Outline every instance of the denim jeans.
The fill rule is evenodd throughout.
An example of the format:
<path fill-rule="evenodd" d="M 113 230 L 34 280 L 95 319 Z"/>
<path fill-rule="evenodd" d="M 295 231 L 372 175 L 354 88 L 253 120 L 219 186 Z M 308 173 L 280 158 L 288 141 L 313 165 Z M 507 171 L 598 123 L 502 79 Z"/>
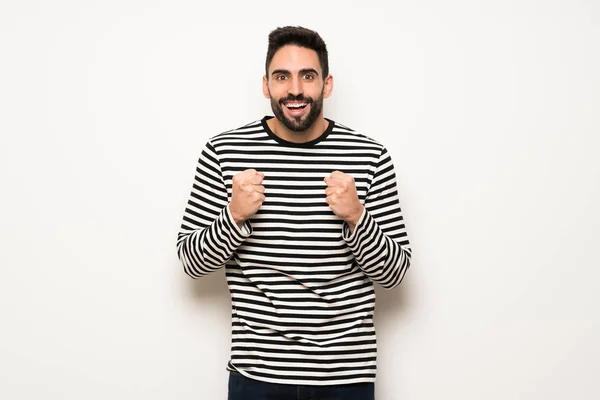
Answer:
<path fill-rule="evenodd" d="M 362 383 L 339 385 L 322 386 L 278 384 L 264 382 L 248 378 L 236 372 L 230 372 L 228 387 L 228 400 L 375 400 L 375 387 L 374 383 Z"/>

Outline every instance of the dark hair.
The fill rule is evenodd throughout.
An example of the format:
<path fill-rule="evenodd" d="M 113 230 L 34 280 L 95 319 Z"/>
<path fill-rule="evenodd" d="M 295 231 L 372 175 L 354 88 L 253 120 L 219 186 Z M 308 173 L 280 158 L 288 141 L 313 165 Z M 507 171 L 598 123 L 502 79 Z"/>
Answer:
<path fill-rule="evenodd" d="M 329 72 L 328 59 L 328 52 L 325 43 L 318 33 L 312 30 L 299 26 L 287 26 L 280 27 L 272 31 L 269 35 L 269 41 L 265 67 L 267 77 L 268 75 L 268 69 L 274 55 L 280 48 L 286 45 L 295 45 L 313 50 L 317 53 L 323 74 L 323 79 L 328 76 Z"/>

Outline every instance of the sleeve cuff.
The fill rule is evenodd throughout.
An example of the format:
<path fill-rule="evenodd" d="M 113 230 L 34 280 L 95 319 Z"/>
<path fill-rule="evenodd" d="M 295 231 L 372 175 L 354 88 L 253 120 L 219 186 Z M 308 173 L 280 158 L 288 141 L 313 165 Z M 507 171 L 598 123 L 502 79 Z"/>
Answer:
<path fill-rule="evenodd" d="M 235 221 L 230 211 L 229 205 L 227 205 L 225 215 L 228 221 L 235 231 L 236 232 L 234 233 L 243 238 L 245 238 L 249 237 L 252 232 L 252 228 L 248 220 L 245 221 L 241 229 Z"/>
<path fill-rule="evenodd" d="M 343 227 L 342 235 L 344 240 L 349 241 L 354 241 L 357 235 L 357 232 L 361 229 L 364 222 L 367 217 L 367 214 L 366 207 L 363 207 L 363 212 L 361 216 L 355 226 L 354 232 L 351 232 L 349 226 L 346 222 L 344 222 Z"/>

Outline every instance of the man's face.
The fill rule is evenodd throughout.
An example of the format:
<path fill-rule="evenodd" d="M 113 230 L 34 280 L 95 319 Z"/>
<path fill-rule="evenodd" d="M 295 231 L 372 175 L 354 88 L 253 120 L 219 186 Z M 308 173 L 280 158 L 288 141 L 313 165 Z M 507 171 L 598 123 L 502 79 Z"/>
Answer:
<path fill-rule="evenodd" d="M 300 132 L 308 130 L 322 113 L 323 99 L 329 96 L 332 88 L 332 77 L 323 77 L 317 53 L 313 50 L 293 45 L 286 45 L 276 52 L 269 66 L 268 75 L 263 78 L 263 90 L 265 97 L 270 99 L 273 112 L 276 118 L 291 131 Z"/>

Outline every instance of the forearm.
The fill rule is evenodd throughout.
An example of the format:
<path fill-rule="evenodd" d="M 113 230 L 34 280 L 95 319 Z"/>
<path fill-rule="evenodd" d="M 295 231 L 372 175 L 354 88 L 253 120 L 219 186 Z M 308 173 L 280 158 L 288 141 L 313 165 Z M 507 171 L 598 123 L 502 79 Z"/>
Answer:
<path fill-rule="evenodd" d="M 198 162 L 191 191 L 183 217 L 183 221 L 177 239 L 177 254 L 186 274 L 193 278 L 198 278 L 222 267 L 232 256 L 235 251 L 249 234 L 249 225 L 244 229 L 240 229 L 233 219 L 229 209 L 228 194 L 222 176 L 219 159 L 213 146 L 209 141 L 203 150 Z"/>
<path fill-rule="evenodd" d="M 412 253 L 398 197 L 394 167 L 388 152 L 384 149 L 381 154 L 370 186 L 365 200 L 363 213 L 353 229 L 349 223 L 344 224 L 344 239 L 351 250 L 359 267 L 374 281 L 379 283 L 384 287 L 390 289 L 399 285 L 410 266 Z"/>
<path fill-rule="evenodd" d="M 177 246 L 178 246 L 178 256 L 183 266 L 185 272 L 192 278 L 199 278 L 224 266 L 236 250 L 250 233 L 249 226 L 245 226 L 241 230 L 236 224 L 232 217 L 228 207 L 225 207 L 214 221 L 209 225 L 204 228 L 196 229 L 182 229 L 179 235 Z"/>
<path fill-rule="evenodd" d="M 352 233 L 349 226 L 345 225 L 344 230 L 344 239 L 354 255 L 355 261 L 367 276 L 387 289 L 393 288 L 399 285 L 410 265 L 411 257 L 411 249 L 405 231 L 403 221 L 391 221 L 385 224 L 386 234 L 382 229 L 374 217 L 366 209 Z"/>

